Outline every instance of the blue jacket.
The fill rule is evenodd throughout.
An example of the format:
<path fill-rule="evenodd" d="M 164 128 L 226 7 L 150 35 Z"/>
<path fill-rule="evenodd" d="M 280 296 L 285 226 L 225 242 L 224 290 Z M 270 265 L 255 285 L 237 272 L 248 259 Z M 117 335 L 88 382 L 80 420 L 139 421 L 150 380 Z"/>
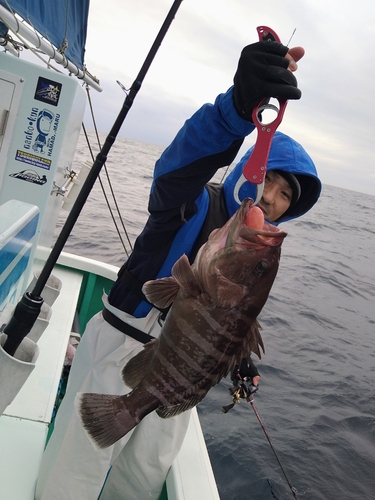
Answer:
<path fill-rule="evenodd" d="M 152 307 L 142 300 L 125 285 L 122 277 L 125 269 L 142 282 L 161 277 L 170 276 L 173 264 L 184 253 L 189 256 L 207 215 L 209 204 L 209 196 L 205 187 L 217 170 L 232 163 L 246 136 L 254 130 L 254 125 L 240 117 L 236 111 L 233 102 L 233 88 L 218 96 L 214 104 L 205 104 L 186 122 L 173 141 L 156 163 L 148 207 L 150 216 L 142 232 L 136 240 L 133 252 L 119 274 L 119 278 L 109 293 L 110 304 L 137 317 L 144 317 Z M 294 173 L 301 184 L 301 195 L 297 203 L 290 212 L 286 212 L 281 221 L 295 218 L 307 212 L 315 203 L 320 195 L 321 187 L 314 164 L 302 147 L 292 139 L 278 131 L 274 137 L 266 169 L 282 169 Z M 242 172 L 242 167 L 251 153 L 251 148 L 236 166 L 223 184 L 225 203 L 229 217 L 239 208 L 233 196 L 234 185 Z M 248 196 L 254 198 L 256 186 L 247 182 L 239 192 L 240 200 Z"/>

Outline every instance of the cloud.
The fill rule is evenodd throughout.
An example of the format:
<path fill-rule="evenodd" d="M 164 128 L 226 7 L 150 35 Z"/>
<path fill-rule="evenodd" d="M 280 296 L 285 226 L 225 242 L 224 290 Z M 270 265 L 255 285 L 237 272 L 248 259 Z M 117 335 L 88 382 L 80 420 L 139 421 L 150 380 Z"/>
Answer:
<path fill-rule="evenodd" d="M 257 40 L 256 26 L 267 25 L 274 29 L 285 44 L 296 29 L 290 45 L 302 45 L 306 50 L 306 55 L 300 62 L 296 75 L 303 94 L 301 101 L 289 103 L 280 129 L 302 143 L 316 163 L 323 182 L 375 195 L 372 111 L 375 107 L 373 87 L 375 79 L 373 32 L 374 33 L 375 5 L 369 2 L 342 0 L 323 1 L 271 0 L 189 0 L 182 3 L 153 63 L 120 134 L 134 139 L 167 146 L 185 120 L 205 102 L 213 102 L 217 94 L 225 91 L 232 83 L 240 52 L 244 46 Z M 104 89 L 103 93 L 94 97 L 100 131 L 107 132 L 116 117 L 125 96 L 115 82 L 119 79 L 127 88 L 132 84 L 171 5 L 172 0 L 107 0 L 105 8 L 97 2 L 91 2 L 86 61 L 89 69 L 100 78 Z M 244 149 L 253 143 L 256 135 L 245 140 Z"/>

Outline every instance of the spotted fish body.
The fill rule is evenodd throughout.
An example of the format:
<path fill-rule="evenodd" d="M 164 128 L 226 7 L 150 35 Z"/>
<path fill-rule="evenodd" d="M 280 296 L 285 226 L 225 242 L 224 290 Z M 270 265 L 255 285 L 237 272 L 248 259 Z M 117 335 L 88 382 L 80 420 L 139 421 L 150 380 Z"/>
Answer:
<path fill-rule="evenodd" d="M 212 232 L 206 244 L 202 246 L 191 267 L 185 254 L 176 262 L 172 270 L 172 277 L 148 282 L 142 288 L 149 301 L 162 308 L 172 304 L 159 338 L 145 345 L 144 350 L 130 360 L 123 370 L 124 383 L 134 390 L 124 396 L 115 396 L 96 394 L 81 394 L 79 404 L 82 422 L 89 435 L 100 448 L 110 446 L 133 428 L 151 411 L 156 410 L 160 417 L 169 418 L 195 406 L 203 399 L 207 392 L 253 351 L 260 357 L 260 349 L 264 347 L 256 319 L 267 299 L 278 270 L 281 245 L 286 233 L 262 220 L 259 228 L 259 216 L 255 228 L 249 227 L 251 211 L 260 210 L 252 205 L 251 199 L 245 199 L 236 213 L 223 227 Z"/>

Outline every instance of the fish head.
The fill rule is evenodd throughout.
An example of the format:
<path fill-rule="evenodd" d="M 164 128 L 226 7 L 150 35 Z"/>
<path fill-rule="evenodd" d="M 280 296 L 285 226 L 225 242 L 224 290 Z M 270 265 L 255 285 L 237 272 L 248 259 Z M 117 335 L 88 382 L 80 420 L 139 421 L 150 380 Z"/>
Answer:
<path fill-rule="evenodd" d="M 265 221 L 262 211 L 254 205 L 252 199 L 246 198 L 238 210 L 223 227 L 212 231 L 206 243 L 201 248 L 194 263 L 195 271 L 202 288 L 209 297 L 216 307 L 227 309 L 238 307 L 249 310 L 252 317 L 257 317 L 267 299 L 278 270 L 282 241 L 288 233 Z"/>

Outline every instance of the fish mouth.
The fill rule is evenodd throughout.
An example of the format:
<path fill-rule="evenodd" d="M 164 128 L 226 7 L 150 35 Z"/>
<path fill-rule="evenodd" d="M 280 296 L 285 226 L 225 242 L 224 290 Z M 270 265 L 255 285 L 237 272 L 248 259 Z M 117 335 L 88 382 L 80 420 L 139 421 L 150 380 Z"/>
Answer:
<path fill-rule="evenodd" d="M 257 244 L 263 246 L 278 246 L 282 244 L 283 240 L 287 235 L 286 231 L 282 230 L 270 223 L 264 220 L 264 214 L 263 216 L 263 222 L 258 220 L 256 229 L 248 223 L 250 211 L 257 207 L 254 204 L 252 198 L 246 198 L 242 203 L 238 212 L 237 231 L 240 238 L 251 244 Z M 260 213 L 264 213 L 259 208 Z M 262 223 L 262 227 L 258 227 Z"/>

